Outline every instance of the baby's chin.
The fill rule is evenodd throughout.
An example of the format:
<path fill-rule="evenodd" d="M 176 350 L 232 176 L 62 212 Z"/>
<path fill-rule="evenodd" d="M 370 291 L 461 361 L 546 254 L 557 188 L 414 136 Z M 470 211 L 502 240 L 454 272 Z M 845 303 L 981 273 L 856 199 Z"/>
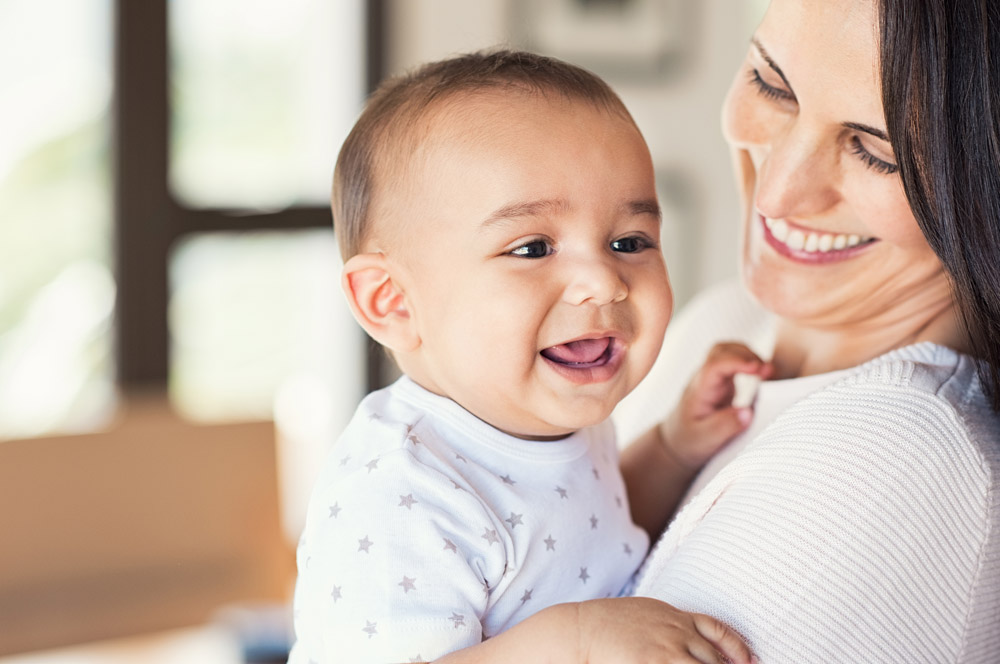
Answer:
<path fill-rule="evenodd" d="M 613 408 L 609 409 L 592 410 L 586 413 L 572 414 L 556 418 L 548 417 L 544 423 L 537 422 L 520 426 L 515 425 L 508 428 L 496 427 L 513 436 L 527 440 L 557 440 L 565 438 L 582 429 L 602 423 L 610 417 Z"/>

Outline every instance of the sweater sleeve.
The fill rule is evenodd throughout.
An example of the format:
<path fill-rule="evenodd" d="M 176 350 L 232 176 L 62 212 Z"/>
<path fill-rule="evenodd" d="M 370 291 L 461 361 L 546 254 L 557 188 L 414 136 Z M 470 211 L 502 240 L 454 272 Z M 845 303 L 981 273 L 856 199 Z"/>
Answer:
<path fill-rule="evenodd" d="M 403 449 L 359 463 L 357 468 L 319 486 L 313 497 L 298 555 L 299 573 L 295 596 L 296 643 L 290 661 L 295 663 L 320 662 L 394 662 L 425 661 L 482 641 L 481 621 L 489 602 L 489 591 L 503 575 L 505 560 L 503 536 L 481 502 L 434 469 L 424 465 Z"/>
<path fill-rule="evenodd" d="M 985 661 L 962 656 L 973 595 L 983 571 L 995 508 L 992 504 L 990 471 L 952 407 L 932 393 L 900 386 L 849 386 L 829 388 L 797 404 L 772 424 L 750 448 L 727 468 L 679 515 L 651 559 L 639 585 L 639 594 L 657 597 L 681 608 L 716 615 L 744 635 L 763 663 L 857 661 L 871 663 Z"/>

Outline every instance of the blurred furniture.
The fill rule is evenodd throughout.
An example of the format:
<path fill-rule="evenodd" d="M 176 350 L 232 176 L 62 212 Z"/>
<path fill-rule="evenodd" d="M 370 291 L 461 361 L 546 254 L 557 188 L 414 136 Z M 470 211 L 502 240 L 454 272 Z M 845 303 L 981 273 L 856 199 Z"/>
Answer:
<path fill-rule="evenodd" d="M 116 426 L 104 433 L 0 442 L 0 655 L 204 623 L 222 606 L 236 602 L 287 601 L 294 573 L 293 554 L 280 528 L 273 424 L 264 422 L 201 426 L 176 418 L 163 396 L 129 400 Z"/>

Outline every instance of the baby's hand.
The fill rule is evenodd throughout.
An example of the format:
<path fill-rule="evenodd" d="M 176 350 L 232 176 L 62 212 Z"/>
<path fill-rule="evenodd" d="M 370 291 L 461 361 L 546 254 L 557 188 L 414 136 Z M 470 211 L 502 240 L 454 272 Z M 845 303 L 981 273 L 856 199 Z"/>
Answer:
<path fill-rule="evenodd" d="M 583 661 L 595 664 L 610 662 L 617 664 L 635 663 L 672 663 L 676 662 L 714 664 L 751 664 L 757 662 L 740 636 L 723 623 L 707 615 L 685 612 L 661 601 L 645 598 L 620 598 L 609 600 L 593 600 L 579 604 L 579 625 L 582 642 Z"/>
<path fill-rule="evenodd" d="M 752 410 L 748 407 L 735 407 L 732 403 L 735 393 L 734 378 L 735 374 L 750 374 L 766 380 L 773 374 L 773 366 L 760 358 L 742 343 L 721 343 L 712 348 L 704 364 L 687 386 L 676 409 L 660 426 L 660 433 L 668 453 L 682 466 L 692 469 L 699 468 L 733 437 L 744 430 L 752 420 Z"/>

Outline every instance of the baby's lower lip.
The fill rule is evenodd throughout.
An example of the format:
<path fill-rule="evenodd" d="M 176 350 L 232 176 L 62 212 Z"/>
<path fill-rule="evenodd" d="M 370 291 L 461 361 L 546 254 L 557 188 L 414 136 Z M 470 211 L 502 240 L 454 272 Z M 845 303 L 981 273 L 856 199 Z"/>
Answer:
<path fill-rule="evenodd" d="M 558 374 L 573 383 L 582 385 L 603 382 L 609 380 L 617 374 L 623 363 L 625 352 L 623 344 L 615 338 L 611 338 L 611 341 L 606 351 L 596 361 L 584 363 L 565 363 L 556 361 L 539 353 L 544 362 Z"/>
<path fill-rule="evenodd" d="M 808 264 L 825 264 L 849 259 L 865 251 L 878 241 L 877 237 L 865 239 L 852 235 L 811 232 L 807 234 L 797 229 L 790 230 L 785 222 L 767 219 L 759 214 L 757 216 L 766 242 L 781 255 L 797 262 Z"/>

